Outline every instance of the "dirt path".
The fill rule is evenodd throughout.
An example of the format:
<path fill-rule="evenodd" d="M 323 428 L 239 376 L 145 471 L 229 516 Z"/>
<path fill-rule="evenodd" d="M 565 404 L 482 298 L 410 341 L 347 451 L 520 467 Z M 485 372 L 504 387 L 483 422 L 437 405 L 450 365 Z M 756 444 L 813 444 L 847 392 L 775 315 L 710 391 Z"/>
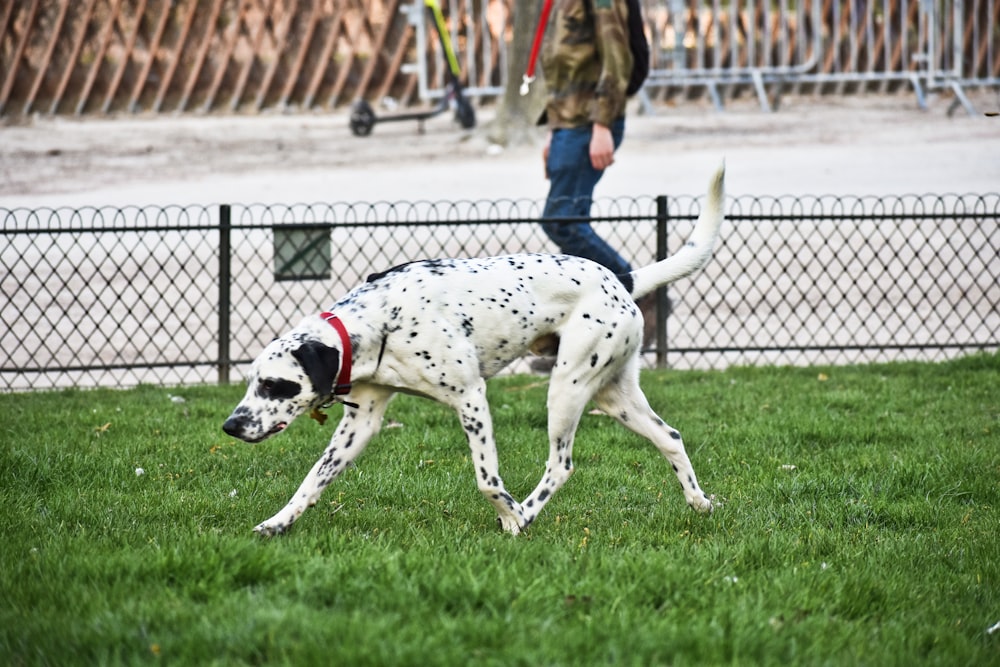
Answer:
<path fill-rule="evenodd" d="M 492 113 L 480 109 L 480 129 L 465 134 L 444 115 L 429 122 L 421 135 L 413 122 L 377 125 L 372 135 L 361 139 L 349 133 L 346 114 L 244 117 L 127 118 L 104 120 L 37 119 L 31 125 L 0 127 L 0 207 L 216 203 L 543 198 L 546 191 L 538 146 L 503 150 L 489 145 L 484 129 Z M 731 194 L 880 194 L 993 192 L 1000 186 L 1000 117 L 946 115 L 947 100 L 938 100 L 929 111 L 919 111 L 912 97 L 903 95 L 885 98 L 787 99 L 778 113 L 763 113 L 752 100 L 732 105 L 724 114 L 694 103 L 677 108 L 663 108 L 654 116 L 630 115 L 624 148 L 598 188 L 598 196 L 670 194 L 699 194 L 714 166 L 725 158 Z M 982 111 L 1000 107 L 997 95 L 983 92 L 974 99 Z"/>

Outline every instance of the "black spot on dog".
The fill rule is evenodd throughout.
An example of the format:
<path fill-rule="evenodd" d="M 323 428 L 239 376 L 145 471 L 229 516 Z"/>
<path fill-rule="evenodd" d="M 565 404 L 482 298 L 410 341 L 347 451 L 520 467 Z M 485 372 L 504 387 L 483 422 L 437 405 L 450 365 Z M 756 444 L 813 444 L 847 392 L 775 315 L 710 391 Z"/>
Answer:
<path fill-rule="evenodd" d="M 379 280 L 392 273 L 400 271 L 417 262 L 408 262 L 392 267 L 386 271 L 369 274 L 365 282 L 371 283 Z"/>
<path fill-rule="evenodd" d="M 301 393 L 302 388 L 300 384 L 293 381 L 282 379 L 272 379 L 268 378 L 259 380 L 256 390 L 257 396 L 264 399 L 277 400 L 285 400 L 293 398 Z"/>

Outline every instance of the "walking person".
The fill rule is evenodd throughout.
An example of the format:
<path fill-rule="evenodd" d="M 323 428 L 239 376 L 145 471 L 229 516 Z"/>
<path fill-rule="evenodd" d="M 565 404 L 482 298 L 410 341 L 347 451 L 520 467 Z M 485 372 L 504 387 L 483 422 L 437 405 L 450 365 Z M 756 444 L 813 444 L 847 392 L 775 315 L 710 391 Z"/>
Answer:
<path fill-rule="evenodd" d="M 628 41 L 628 7 L 625 0 L 553 0 L 554 4 L 547 27 L 542 52 L 542 66 L 549 97 L 541 120 L 550 128 L 543 150 L 546 177 L 551 183 L 543 214 L 542 228 L 563 253 L 588 258 L 605 266 L 617 274 L 631 271 L 630 264 L 585 222 L 559 222 L 552 218 L 589 218 L 594 189 L 606 169 L 613 164 L 615 151 L 623 141 L 625 125 L 626 90 L 631 73 L 633 60 Z"/>
<path fill-rule="evenodd" d="M 543 212 L 542 229 L 563 253 L 586 258 L 603 265 L 616 274 L 625 274 L 632 270 L 631 264 L 593 230 L 588 221 L 560 221 L 559 218 L 589 219 L 595 187 L 607 169 L 615 163 L 615 152 L 624 139 L 627 92 L 633 67 L 633 58 L 629 41 L 629 3 L 625 0 L 554 0 L 542 49 L 542 67 L 548 92 L 545 110 L 539 122 L 549 128 L 543 151 L 545 175 L 551 184 Z M 644 341 L 647 345 L 654 339 L 656 322 L 655 295 L 650 295 L 639 302 L 645 321 Z M 552 359 L 540 358 L 531 363 L 532 370 L 545 371 L 551 368 Z"/>

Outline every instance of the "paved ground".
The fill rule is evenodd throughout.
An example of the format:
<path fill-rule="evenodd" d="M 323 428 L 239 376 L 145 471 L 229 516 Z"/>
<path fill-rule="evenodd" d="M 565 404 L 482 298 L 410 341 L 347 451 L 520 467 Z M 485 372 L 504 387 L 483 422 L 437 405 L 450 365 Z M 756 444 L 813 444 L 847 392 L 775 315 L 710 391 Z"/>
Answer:
<path fill-rule="evenodd" d="M 106 120 L 37 119 L 28 125 L 0 127 L 0 207 L 345 201 L 543 198 L 546 192 L 538 145 L 501 150 L 486 139 L 490 110 L 481 110 L 479 130 L 464 134 L 445 115 L 432 120 L 421 135 L 413 122 L 376 125 L 372 135 L 361 139 L 350 134 L 345 113 L 250 117 L 121 118 Z M 912 95 L 839 99 L 786 98 L 780 111 L 764 114 L 752 100 L 733 105 L 723 114 L 701 103 L 662 108 L 655 116 L 630 115 L 625 143 L 598 189 L 598 196 L 674 194 L 701 194 L 713 167 L 725 158 L 730 194 L 903 194 L 993 192 L 1000 188 L 1000 117 L 947 114 L 948 100 L 935 100 L 928 112 L 919 110 Z M 984 91 L 973 98 L 984 113 L 1000 109 L 1000 96 Z"/>

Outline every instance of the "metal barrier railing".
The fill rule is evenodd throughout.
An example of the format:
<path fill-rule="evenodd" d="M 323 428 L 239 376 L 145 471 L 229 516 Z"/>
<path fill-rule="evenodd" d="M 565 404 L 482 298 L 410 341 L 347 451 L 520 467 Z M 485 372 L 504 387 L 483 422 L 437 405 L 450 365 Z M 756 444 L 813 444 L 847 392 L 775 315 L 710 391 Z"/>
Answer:
<path fill-rule="evenodd" d="M 472 0 L 442 0 L 440 4 L 449 17 L 448 25 L 450 44 L 457 45 L 461 68 L 468 83 L 463 89 L 463 94 L 473 98 L 501 96 L 505 88 L 508 54 L 507 41 L 501 37 L 509 24 L 512 2 L 495 2 L 489 4 L 490 11 L 478 11 Z M 437 100 L 447 94 L 448 69 L 444 54 L 437 39 L 427 33 L 431 26 L 422 0 L 418 0 L 412 4 L 402 6 L 400 10 L 414 31 L 417 60 L 402 64 L 401 72 L 416 75 L 418 96 L 424 100 Z"/>
<path fill-rule="evenodd" d="M 822 50 L 821 12 L 819 3 L 788 0 L 777 2 L 754 2 L 745 7 L 736 2 L 711 2 L 691 3 L 684 0 L 666 0 L 646 7 L 647 20 L 656 38 L 653 43 L 653 65 L 646 85 L 649 89 L 667 86 L 705 86 L 717 109 L 723 107 L 719 87 L 742 84 L 752 84 L 764 109 L 770 109 L 764 83 L 780 78 L 792 78 L 808 74 L 818 66 Z"/>
<path fill-rule="evenodd" d="M 1000 86 L 1000 0 L 867 0 L 860 2 L 809 0 L 667 0 L 645 6 L 651 34 L 661 37 L 654 41 L 653 65 L 646 94 L 657 88 L 683 89 L 704 86 L 717 108 L 723 108 L 722 88 L 752 87 L 763 109 L 771 110 L 784 91 L 844 94 L 853 90 L 887 91 L 903 85 L 911 86 L 922 109 L 927 107 L 927 91 L 949 88 L 968 113 L 976 112 L 964 91 L 965 87 Z"/>
<path fill-rule="evenodd" d="M 970 115 L 976 111 L 965 93 L 966 87 L 1000 86 L 1000 0 L 865 0 L 861 2 L 818 0 L 645 0 L 644 15 L 652 48 L 652 67 L 641 98 L 645 110 L 653 111 L 652 97 L 657 89 L 679 90 L 704 89 L 718 110 L 724 108 L 724 90 L 737 91 L 746 86 L 754 91 L 763 110 L 772 111 L 785 91 L 799 92 L 808 90 L 838 94 L 869 88 L 884 92 L 902 85 L 911 87 L 921 108 L 927 108 L 928 91 L 949 89 Z M 466 66 L 470 74 L 476 72 L 477 35 L 488 34 L 488 23 L 479 29 L 469 29 L 474 16 L 461 0 L 450 1 L 451 15 L 466 17 L 461 25 L 467 37 Z M 439 63 L 436 83 L 430 83 L 424 60 L 408 66 L 420 73 L 422 99 L 436 99 L 445 93 L 443 70 Z M 474 87 L 469 95 L 502 95 L 506 85 L 506 67 L 498 84 Z M 427 44 L 425 21 L 414 22 L 419 44 Z"/>
<path fill-rule="evenodd" d="M 553 250 L 537 225 L 542 202 L 496 201 L 143 208 L 0 209 L 0 391 L 82 386 L 130 386 L 141 383 L 188 384 L 237 380 L 261 346 L 308 314 L 326 308 L 370 273 L 419 258 Z M 709 266 L 699 275 L 669 288 L 674 310 L 660 325 L 661 348 L 648 354 L 647 363 L 683 368 L 720 368 L 732 364 L 833 364 L 902 359 L 934 360 L 1000 346 L 1000 194 L 956 196 L 730 198 L 721 244 Z M 638 267 L 653 262 L 659 249 L 677 248 L 690 230 L 699 209 L 699 198 L 655 198 L 597 200 L 593 224 Z"/>

